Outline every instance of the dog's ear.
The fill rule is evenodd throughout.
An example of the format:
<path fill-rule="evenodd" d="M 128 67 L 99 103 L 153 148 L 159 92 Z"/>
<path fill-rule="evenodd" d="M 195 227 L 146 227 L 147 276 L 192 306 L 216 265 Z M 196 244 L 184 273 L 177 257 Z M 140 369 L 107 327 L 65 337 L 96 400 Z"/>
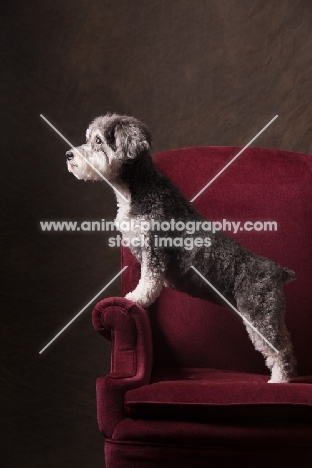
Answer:
<path fill-rule="evenodd" d="M 124 159 L 128 158 L 133 159 L 137 158 L 141 154 L 149 151 L 151 144 L 151 137 L 147 128 L 140 122 L 134 118 L 126 117 L 120 117 L 111 120 L 107 126 L 104 133 L 107 143 L 114 152 L 117 153 L 117 157 Z"/>

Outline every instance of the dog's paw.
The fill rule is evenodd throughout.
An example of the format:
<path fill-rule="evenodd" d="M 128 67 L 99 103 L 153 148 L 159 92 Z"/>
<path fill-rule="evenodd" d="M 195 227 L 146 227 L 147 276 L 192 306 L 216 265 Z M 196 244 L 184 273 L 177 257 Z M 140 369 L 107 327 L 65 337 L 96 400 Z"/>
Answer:
<path fill-rule="evenodd" d="M 269 383 L 288 383 L 289 381 L 289 379 L 287 375 L 283 374 L 275 375 L 273 374 L 268 382 Z"/>
<path fill-rule="evenodd" d="M 283 363 L 279 362 L 279 360 L 277 360 L 274 364 L 272 369 L 271 372 L 271 377 L 268 383 L 288 383 L 289 381 L 289 374 L 285 369 L 285 367 Z"/>
<path fill-rule="evenodd" d="M 137 292 L 133 291 L 127 294 L 126 294 L 125 298 L 131 301 L 136 303 L 143 308 L 144 308 L 148 307 L 151 303 L 148 298 L 137 294 L 135 293 Z"/>
<path fill-rule="evenodd" d="M 272 379 L 272 378 L 267 382 L 270 383 L 287 383 L 290 381 L 287 379 Z"/>

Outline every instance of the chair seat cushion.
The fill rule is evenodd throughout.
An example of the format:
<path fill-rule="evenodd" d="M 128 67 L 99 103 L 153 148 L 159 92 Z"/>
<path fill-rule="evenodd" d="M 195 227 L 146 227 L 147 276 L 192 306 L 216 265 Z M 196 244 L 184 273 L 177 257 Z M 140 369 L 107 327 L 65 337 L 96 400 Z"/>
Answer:
<path fill-rule="evenodd" d="M 209 369 L 162 369 L 155 373 L 151 384 L 129 391 L 125 394 L 125 403 L 127 414 L 133 419 L 176 419 L 204 421 L 220 420 L 224 421 L 252 421 L 265 422 L 269 421 L 312 422 L 312 376 L 293 378 L 290 384 L 268 384 L 269 377 L 265 375 Z"/>

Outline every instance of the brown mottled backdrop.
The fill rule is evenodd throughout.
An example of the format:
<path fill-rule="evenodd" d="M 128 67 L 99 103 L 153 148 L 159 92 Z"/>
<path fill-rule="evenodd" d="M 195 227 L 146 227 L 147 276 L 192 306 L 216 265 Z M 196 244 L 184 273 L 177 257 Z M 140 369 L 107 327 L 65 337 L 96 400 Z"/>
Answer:
<path fill-rule="evenodd" d="M 1 421 L 1 465 L 7 468 L 63 467 L 94 468 L 103 466 L 102 437 L 97 428 L 95 401 L 95 379 L 109 371 L 109 345 L 94 332 L 90 320 L 92 306 L 40 356 L 39 350 L 119 271 L 119 251 L 107 246 L 108 233 L 42 233 L 39 220 L 113 220 L 116 210 L 113 192 L 105 183 L 82 183 L 67 172 L 64 153 L 69 148 L 38 115 L 43 114 L 74 144 L 83 143 L 86 126 L 92 118 L 109 110 L 136 116 L 149 126 L 154 138 L 154 151 L 194 145 L 244 145 L 277 113 L 280 118 L 256 141 L 256 145 L 309 153 L 312 149 L 311 89 L 312 2 L 308 0 L 117 0 L 16 0 L 1 3 L 1 169 L 1 314 L 1 393 L 4 411 Z M 104 294 L 118 296 L 120 289 L 118 280 Z"/>

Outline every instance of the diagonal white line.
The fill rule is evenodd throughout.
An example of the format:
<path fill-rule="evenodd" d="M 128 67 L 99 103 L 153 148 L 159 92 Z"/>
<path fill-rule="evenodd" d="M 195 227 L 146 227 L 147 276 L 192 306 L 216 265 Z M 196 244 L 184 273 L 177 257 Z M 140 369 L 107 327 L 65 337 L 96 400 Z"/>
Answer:
<path fill-rule="evenodd" d="M 243 321 L 247 323 L 249 327 L 250 327 L 279 355 L 279 351 L 261 334 L 244 316 L 226 299 L 209 281 L 193 266 L 190 267 L 210 286 L 227 304 L 241 317 Z"/>
<path fill-rule="evenodd" d="M 261 131 L 251 140 L 250 140 L 248 144 L 242 148 L 236 156 L 230 160 L 230 162 L 225 165 L 223 169 L 216 174 L 210 181 L 197 193 L 198 194 L 189 201 L 193 202 L 196 199 L 214 182 L 231 164 L 249 147 L 256 139 L 261 134 L 277 119 L 278 115 L 277 115 L 264 127 L 263 127 Z"/>
<path fill-rule="evenodd" d="M 90 300 L 70 322 L 64 327 L 62 329 L 38 354 L 42 354 L 64 331 L 78 318 L 93 301 L 103 292 L 108 288 L 109 285 L 113 283 L 116 278 L 120 276 L 123 271 L 128 267 L 126 265 L 112 280 L 107 283 L 105 287 Z"/>
<path fill-rule="evenodd" d="M 50 121 L 45 117 L 41 114 L 40 113 L 40 117 L 47 122 L 49 126 L 67 143 L 71 148 L 75 150 L 86 163 L 90 165 L 95 172 L 109 185 L 126 201 L 128 201 L 121 192 L 116 189 L 112 183 L 103 176 L 88 160 L 88 159 L 83 156 L 69 141 L 62 135 Z"/>

